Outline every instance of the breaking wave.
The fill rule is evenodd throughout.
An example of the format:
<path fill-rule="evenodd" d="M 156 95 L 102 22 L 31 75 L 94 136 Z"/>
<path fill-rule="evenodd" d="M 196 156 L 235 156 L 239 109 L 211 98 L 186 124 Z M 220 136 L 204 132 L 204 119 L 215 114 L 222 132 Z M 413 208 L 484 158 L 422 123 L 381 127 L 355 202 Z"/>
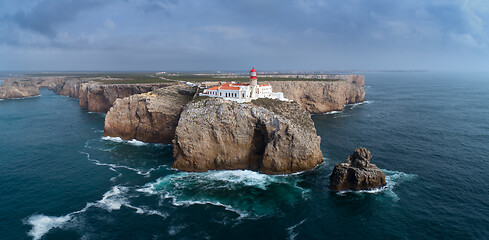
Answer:
<path fill-rule="evenodd" d="M 289 236 L 289 240 L 296 240 L 294 239 L 298 236 L 298 232 L 294 231 L 296 227 L 297 227 L 303 224 L 306 220 L 307 219 L 303 219 L 303 220 L 296 224 L 290 227 L 289 227 L 286 229 Z"/>
<path fill-rule="evenodd" d="M 348 104 L 344 106 L 346 107 L 344 108 L 349 107 L 349 109 L 352 109 L 356 107 L 361 105 L 373 103 L 373 101 L 365 101 L 361 102 L 352 104 Z"/>
<path fill-rule="evenodd" d="M 126 141 L 119 137 L 115 137 L 105 136 L 101 138 L 104 140 L 109 141 L 111 141 L 117 143 L 126 143 L 135 146 L 146 146 L 150 144 L 152 145 L 161 146 L 166 146 L 171 144 L 152 143 L 148 143 L 134 139 Z"/>
<path fill-rule="evenodd" d="M 298 185 L 301 179 L 298 175 L 280 176 L 271 176 L 247 170 L 226 170 L 224 171 L 210 171 L 202 173 L 195 173 L 181 172 L 169 175 L 159 179 L 155 182 L 146 184 L 143 188 L 138 189 L 138 191 L 159 196 L 166 199 L 171 199 L 173 205 L 178 206 L 187 206 L 197 204 L 209 204 L 222 207 L 226 210 L 237 213 L 242 218 L 248 217 L 252 218 L 275 214 L 282 205 L 287 204 L 292 204 L 308 196 L 310 190 L 302 188 Z"/>
<path fill-rule="evenodd" d="M 62 228 L 71 223 L 74 223 L 78 214 L 86 212 L 89 208 L 94 207 L 104 209 L 109 212 L 121 209 L 122 206 L 136 210 L 136 214 L 157 215 L 165 218 L 169 215 L 160 211 L 149 209 L 145 206 L 139 207 L 131 205 L 127 195 L 129 188 L 121 186 L 115 186 L 104 194 L 101 200 L 87 203 L 83 209 L 68 214 L 63 216 L 48 216 L 41 214 L 36 214 L 29 217 L 24 223 L 32 226 L 32 229 L 27 233 L 35 240 L 40 239 L 53 228 Z"/>
<path fill-rule="evenodd" d="M 386 186 L 379 188 L 367 190 L 361 190 L 355 191 L 351 190 L 343 191 L 338 192 L 337 194 L 342 195 L 349 193 L 364 194 L 364 193 L 369 194 L 377 194 L 382 193 L 386 194 L 390 196 L 395 200 L 397 201 L 400 199 L 397 195 L 393 190 L 396 185 L 406 181 L 409 181 L 417 177 L 416 176 L 415 174 L 410 174 L 402 172 L 382 169 L 382 170 L 386 175 Z"/>
<path fill-rule="evenodd" d="M 343 112 L 341 111 L 332 111 L 324 113 L 329 115 L 330 114 L 335 114 Z"/>

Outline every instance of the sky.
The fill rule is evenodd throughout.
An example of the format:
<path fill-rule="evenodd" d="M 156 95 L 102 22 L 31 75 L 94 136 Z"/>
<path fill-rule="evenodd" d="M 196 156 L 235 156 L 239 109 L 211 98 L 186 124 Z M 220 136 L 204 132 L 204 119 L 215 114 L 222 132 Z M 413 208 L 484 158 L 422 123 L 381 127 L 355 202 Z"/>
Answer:
<path fill-rule="evenodd" d="M 0 71 L 247 71 L 252 65 L 261 70 L 274 71 L 380 70 L 481 71 L 489 69 L 489 1 L 483 0 L 242 0 L 0 0 Z"/>

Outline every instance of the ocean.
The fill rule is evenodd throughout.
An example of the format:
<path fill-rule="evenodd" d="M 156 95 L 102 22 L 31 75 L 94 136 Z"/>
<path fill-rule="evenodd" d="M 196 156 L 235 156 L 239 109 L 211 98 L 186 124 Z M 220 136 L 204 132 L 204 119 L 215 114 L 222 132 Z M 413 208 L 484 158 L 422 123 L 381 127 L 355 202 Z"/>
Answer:
<path fill-rule="evenodd" d="M 187 173 L 171 169 L 172 146 L 103 137 L 104 115 L 80 109 L 77 101 L 42 89 L 39 97 L 0 101 L 0 239 L 253 239 L 489 239 L 489 73 L 457 73 L 413 72 L 407 73 L 366 73 L 366 102 L 346 106 L 343 111 L 311 116 L 322 139 L 321 147 L 325 157 L 324 163 L 312 171 L 292 175 L 270 176 L 248 171 L 211 171 L 204 173 Z M 336 193 L 328 190 L 329 176 L 335 164 L 343 161 L 360 145 L 373 152 L 372 162 L 384 170 L 387 176 L 387 188 L 371 191 Z"/>

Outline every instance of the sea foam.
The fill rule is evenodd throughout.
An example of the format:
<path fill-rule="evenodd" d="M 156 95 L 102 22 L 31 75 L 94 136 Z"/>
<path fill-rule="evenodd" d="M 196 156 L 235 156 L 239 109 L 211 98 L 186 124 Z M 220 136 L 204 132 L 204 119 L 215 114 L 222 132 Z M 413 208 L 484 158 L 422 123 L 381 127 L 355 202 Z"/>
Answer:
<path fill-rule="evenodd" d="M 394 171 L 382 169 L 382 170 L 386 175 L 386 185 L 380 188 L 371 189 L 367 190 L 361 190 L 355 191 L 351 190 L 341 191 L 336 194 L 343 195 L 347 193 L 368 194 L 373 194 L 384 193 L 392 197 L 396 202 L 400 199 L 397 195 L 393 190 L 396 185 L 406 181 L 409 181 L 415 178 L 416 176 L 415 174 L 411 174 L 397 171 Z"/>
<path fill-rule="evenodd" d="M 30 217 L 24 223 L 32 225 L 32 229 L 28 232 L 28 235 L 32 237 L 35 240 L 41 239 L 42 236 L 47 233 L 51 229 L 60 227 L 72 219 L 72 218 L 71 214 L 59 217 L 47 216 L 41 214 L 37 214 Z"/>
<path fill-rule="evenodd" d="M 87 159 L 92 162 L 96 165 L 101 166 L 108 166 L 111 171 L 118 172 L 114 169 L 122 168 L 120 169 L 126 169 L 134 172 L 140 175 L 147 177 L 149 177 L 153 171 L 159 170 L 164 165 L 161 165 L 156 168 L 151 168 L 147 170 L 140 169 L 127 166 L 110 163 L 104 163 L 98 160 L 90 158 L 90 154 L 86 152 L 78 152 L 85 155 L 86 155 Z M 115 180 L 115 179 L 116 178 L 112 179 Z M 121 175 L 117 176 L 118 177 Z"/>
<path fill-rule="evenodd" d="M 148 209 L 147 207 L 139 207 L 131 205 L 127 195 L 129 188 L 122 186 L 113 186 L 110 190 L 105 193 L 101 199 L 95 202 L 88 202 L 83 209 L 59 217 L 55 216 L 48 216 L 41 214 L 36 214 L 29 217 L 29 218 L 23 222 L 32 226 L 32 229 L 27 233 L 35 240 L 40 239 L 53 228 L 61 228 L 75 219 L 77 214 L 86 212 L 89 208 L 94 207 L 104 209 L 109 212 L 121 209 L 122 206 L 136 210 L 136 214 L 157 215 L 165 218 L 169 215 L 157 210 Z"/>
<path fill-rule="evenodd" d="M 173 206 L 188 206 L 196 204 L 206 205 L 207 204 L 222 207 L 226 210 L 239 214 L 239 218 L 253 218 L 275 214 L 281 204 L 291 204 L 307 197 L 310 190 L 299 187 L 297 184 L 300 180 L 300 177 L 295 175 L 279 176 L 272 176 L 247 170 L 226 170 L 224 171 L 210 171 L 202 173 L 193 173 L 181 172 L 160 178 L 156 182 L 150 183 L 139 189 L 137 191 L 153 195 L 157 195 L 164 199 L 170 199 Z"/>

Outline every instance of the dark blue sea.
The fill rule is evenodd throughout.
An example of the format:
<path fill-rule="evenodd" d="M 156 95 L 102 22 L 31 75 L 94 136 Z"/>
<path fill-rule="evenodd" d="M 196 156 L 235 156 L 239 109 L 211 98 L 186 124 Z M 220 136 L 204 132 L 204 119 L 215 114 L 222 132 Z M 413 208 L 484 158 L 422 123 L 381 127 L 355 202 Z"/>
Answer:
<path fill-rule="evenodd" d="M 342 112 L 313 116 L 326 162 L 313 171 L 288 176 L 269 176 L 249 171 L 212 171 L 204 173 L 186 173 L 171 169 L 173 148 L 168 145 L 148 144 L 137 141 L 125 141 L 115 138 L 103 138 L 104 115 L 79 109 L 78 101 L 42 89 L 40 97 L 0 101 L 0 239 L 297 239 L 489 239 L 489 74 L 424 72 L 420 73 L 366 73 L 366 103 L 345 106 Z M 335 163 L 343 161 L 358 146 L 367 147 L 373 154 L 372 161 L 387 173 L 387 188 L 374 191 L 335 193 L 328 190 L 329 176 Z"/>

